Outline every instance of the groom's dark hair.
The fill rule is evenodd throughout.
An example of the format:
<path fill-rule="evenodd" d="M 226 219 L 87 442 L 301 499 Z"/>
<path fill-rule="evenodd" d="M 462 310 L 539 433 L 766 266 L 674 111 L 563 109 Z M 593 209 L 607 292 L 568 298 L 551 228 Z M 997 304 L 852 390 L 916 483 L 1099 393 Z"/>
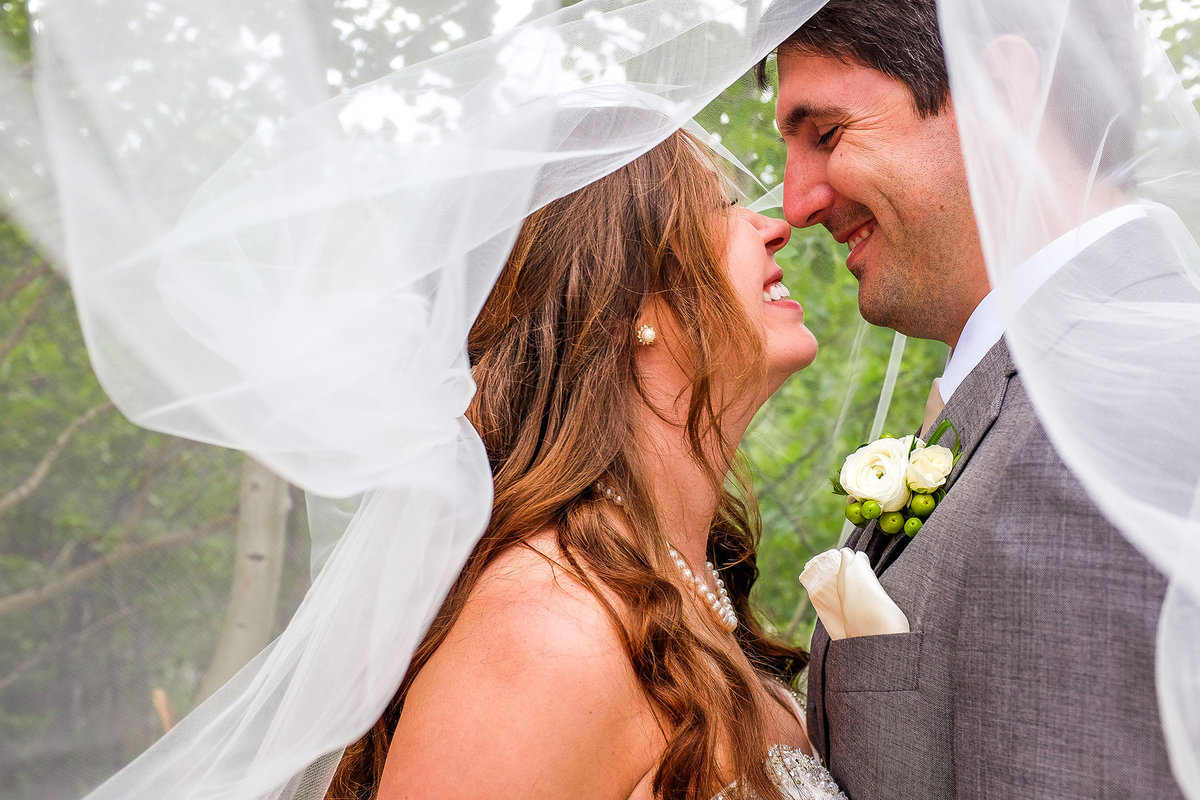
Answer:
<path fill-rule="evenodd" d="M 949 80 L 937 20 L 936 0 L 830 0 L 779 46 L 778 51 L 835 58 L 844 62 L 861 64 L 902 82 L 909 88 L 917 113 L 923 116 L 935 115 L 945 108 L 950 96 Z M 768 84 L 767 63 L 765 59 L 757 66 L 757 77 L 764 89 Z"/>
<path fill-rule="evenodd" d="M 1039 0 L 985 7 L 985 12 L 1003 14 L 1004 28 L 1029 42 L 1035 49 L 1048 48 L 1055 56 L 1050 108 L 1055 107 L 1054 96 L 1090 98 L 1090 103 L 1073 105 L 1076 112 L 1071 118 L 1057 121 L 1082 164 L 1091 164 L 1099 152 L 1099 173 L 1122 186 L 1131 182 L 1141 89 L 1140 59 L 1134 36 L 1132 0 L 1067 0 L 1065 23 L 1048 12 Z M 778 51 L 826 57 L 871 68 L 903 83 L 910 92 L 916 112 L 923 117 L 939 114 L 950 101 L 950 85 L 938 23 L 937 0 L 830 0 L 778 47 Z M 1119 81 L 1097 80 L 1098 73 L 1109 77 L 1113 72 L 1095 70 L 1096 59 L 1121 66 Z M 756 72 L 763 89 L 768 85 L 767 59 L 761 61 Z M 1059 21 L 1072 33 L 1069 47 L 1059 40 Z"/>

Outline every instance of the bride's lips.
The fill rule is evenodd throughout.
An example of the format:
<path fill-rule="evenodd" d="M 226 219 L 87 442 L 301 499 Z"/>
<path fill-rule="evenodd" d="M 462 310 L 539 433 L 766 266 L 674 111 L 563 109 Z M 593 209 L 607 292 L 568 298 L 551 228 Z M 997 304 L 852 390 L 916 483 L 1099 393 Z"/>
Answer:
<path fill-rule="evenodd" d="M 790 292 L 783 283 L 783 274 L 781 269 L 776 268 L 764 283 L 763 290 L 763 301 L 765 305 L 797 310 L 803 313 L 803 309 L 801 305 L 790 297 Z"/>

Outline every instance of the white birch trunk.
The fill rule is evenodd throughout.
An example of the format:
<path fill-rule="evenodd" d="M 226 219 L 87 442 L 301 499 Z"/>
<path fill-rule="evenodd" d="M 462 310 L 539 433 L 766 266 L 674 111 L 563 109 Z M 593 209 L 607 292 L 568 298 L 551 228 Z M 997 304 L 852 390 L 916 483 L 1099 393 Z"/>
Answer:
<path fill-rule="evenodd" d="M 214 655 L 197 696 L 198 703 L 212 694 L 260 651 L 273 637 L 280 586 L 290 502 L 287 483 L 247 455 L 243 465 L 237 533 L 237 550 L 234 576 L 225 619 Z"/>

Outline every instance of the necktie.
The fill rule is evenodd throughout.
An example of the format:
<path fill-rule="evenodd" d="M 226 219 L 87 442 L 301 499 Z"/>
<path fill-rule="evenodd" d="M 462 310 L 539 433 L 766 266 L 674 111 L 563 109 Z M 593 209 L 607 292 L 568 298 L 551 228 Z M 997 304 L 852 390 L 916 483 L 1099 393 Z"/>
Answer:
<path fill-rule="evenodd" d="M 930 431 L 934 422 L 941 412 L 945 405 L 940 392 L 940 378 L 935 378 L 932 383 L 926 406 L 924 418 L 921 429 L 921 438 L 924 438 Z"/>

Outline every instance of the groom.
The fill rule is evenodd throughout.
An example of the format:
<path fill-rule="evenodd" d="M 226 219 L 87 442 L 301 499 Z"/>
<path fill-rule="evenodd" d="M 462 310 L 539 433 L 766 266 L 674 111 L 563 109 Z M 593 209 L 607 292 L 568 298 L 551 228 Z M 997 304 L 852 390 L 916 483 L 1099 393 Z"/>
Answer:
<path fill-rule="evenodd" d="M 1165 589 L 1164 579 L 1101 515 L 1045 435 L 1015 368 L 990 291 L 969 194 L 933 0 L 832 0 L 779 48 L 777 122 L 787 148 L 784 215 L 797 228 L 821 224 L 850 249 L 846 265 L 859 282 L 859 308 L 865 320 L 914 336 L 942 341 L 954 348 L 945 372 L 931 394 L 927 424 L 948 417 L 962 436 L 962 453 L 946 497 L 915 538 L 883 535 L 872 523 L 855 531 L 847 545 L 868 552 L 884 587 L 910 619 L 911 633 L 831 640 L 819 624 L 813 636 L 809 679 L 808 736 L 840 785 L 855 800 L 962 798 L 1180 798 L 1166 755 L 1155 693 L 1155 628 Z M 1139 230 L 1117 191 L 1117 201 L 1096 213 L 1102 235 Z"/>

